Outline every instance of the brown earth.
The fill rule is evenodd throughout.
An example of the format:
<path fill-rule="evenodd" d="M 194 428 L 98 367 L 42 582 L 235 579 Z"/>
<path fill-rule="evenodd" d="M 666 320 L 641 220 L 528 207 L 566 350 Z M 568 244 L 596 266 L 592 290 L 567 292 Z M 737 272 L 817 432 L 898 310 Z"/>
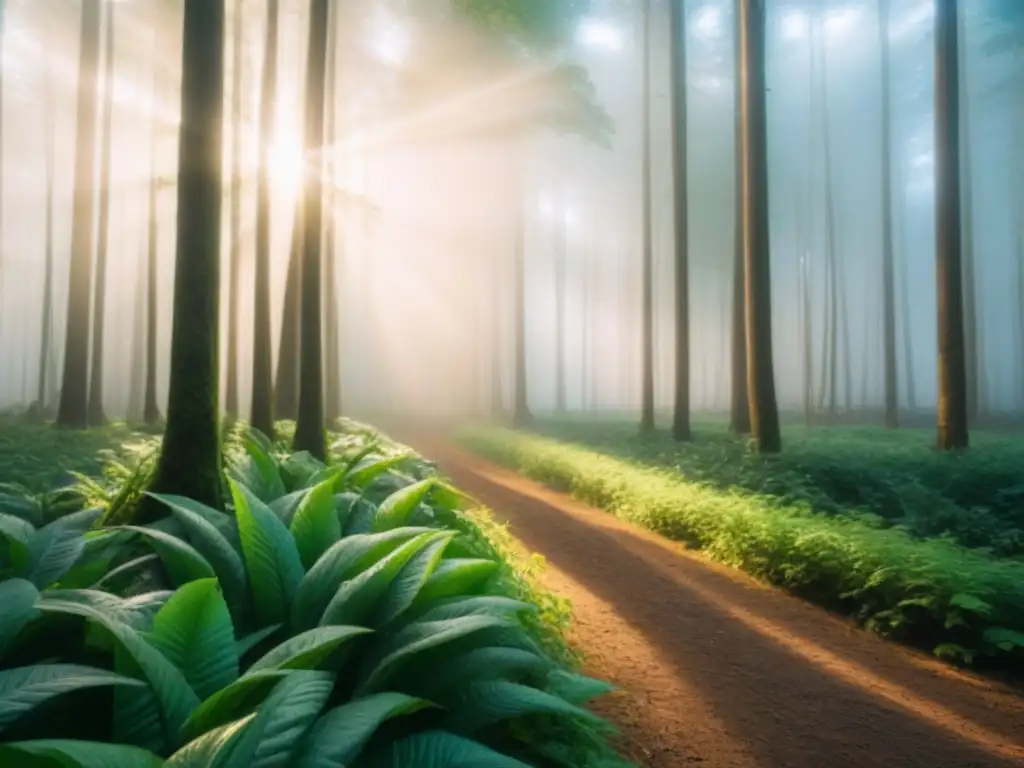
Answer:
<path fill-rule="evenodd" d="M 572 600 L 575 618 L 569 639 L 587 654 L 586 672 L 613 682 L 623 689 L 595 707 L 622 729 L 621 751 L 643 767 L 676 768 L 699 764 L 703 768 L 1004 768 L 1024 765 L 1024 700 L 1006 687 L 950 669 L 928 657 L 888 643 L 810 605 L 711 562 L 677 545 L 438 441 L 424 438 L 409 441 L 464 489 L 487 505 L 525 547 L 546 556 L 545 587 Z"/>

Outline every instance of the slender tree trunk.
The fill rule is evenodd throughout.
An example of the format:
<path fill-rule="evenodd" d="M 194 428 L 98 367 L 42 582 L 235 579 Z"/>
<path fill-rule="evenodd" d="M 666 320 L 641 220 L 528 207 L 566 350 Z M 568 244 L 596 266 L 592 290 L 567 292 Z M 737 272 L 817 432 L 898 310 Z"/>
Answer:
<path fill-rule="evenodd" d="M 138 258 L 136 285 L 134 293 L 135 300 L 132 336 L 132 348 L 130 364 L 130 384 L 127 417 L 130 422 L 141 422 L 145 418 L 143 409 L 145 380 L 146 335 L 146 251 L 141 251 Z"/>
<path fill-rule="evenodd" d="M 54 91 L 52 57 L 47 54 L 44 102 L 45 116 L 45 167 L 46 181 L 44 292 L 42 302 L 41 333 L 41 341 L 37 387 L 37 406 L 40 414 L 46 414 L 49 403 L 49 377 L 53 343 L 53 306 L 54 254 L 54 180 L 55 164 Z M 0 9 L 0 38 L 3 34 L 2 19 L 2 9 Z"/>
<path fill-rule="evenodd" d="M 174 289 L 174 312 L 167 424 L 152 491 L 182 495 L 216 508 L 222 507 L 218 383 L 219 373 L 218 358 L 221 234 L 225 11 L 224 0 L 184 0 L 183 66 L 181 82 L 181 121 L 179 134 L 176 269 Z"/>
<path fill-rule="evenodd" d="M 814 366 L 812 312 L 812 306 L 810 288 L 809 261 L 807 249 L 805 248 L 800 265 L 800 283 L 802 326 L 802 344 L 804 364 L 803 369 L 802 394 L 805 425 L 811 425 L 813 418 L 813 374 Z"/>
<path fill-rule="evenodd" d="M 115 47 L 115 24 L 114 5 L 107 4 L 104 13 L 103 31 L 104 39 L 104 91 L 101 147 L 98 228 L 95 271 L 95 292 L 93 304 L 92 359 L 88 407 L 88 419 L 90 426 L 100 426 L 107 423 L 103 405 L 104 365 L 104 343 L 108 253 L 109 243 L 112 123 L 113 101 L 112 97 Z"/>
<path fill-rule="evenodd" d="M 83 0 L 81 13 L 76 151 L 68 300 L 63 377 L 57 423 L 60 427 L 85 428 L 88 424 L 89 314 L 90 309 L 94 206 L 94 176 L 101 21 L 101 0 Z"/>
<path fill-rule="evenodd" d="M 969 422 L 975 420 L 982 408 L 983 390 L 980 332 L 977 305 L 975 243 L 974 230 L 974 187 L 972 133 L 965 19 L 965 9 L 958 6 L 957 21 L 958 47 L 958 78 L 961 138 L 959 142 L 961 157 L 960 182 L 962 211 L 962 268 L 965 359 L 967 387 L 967 409 Z"/>
<path fill-rule="evenodd" d="M 567 407 L 565 316 L 566 275 L 567 249 L 567 224 L 564 210 L 559 210 L 556 226 L 555 261 L 555 314 L 556 357 L 555 366 L 556 392 L 556 411 L 560 414 L 564 414 Z"/>
<path fill-rule="evenodd" d="M 653 256 L 652 229 L 650 119 L 651 103 L 650 48 L 651 0 L 643 0 L 643 35 L 642 54 L 643 58 L 642 173 L 642 321 L 641 357 L 642 363 L 641 388 L 641 411 L 640 430 L 642 434 L 652 433 L 655 428 L 654 337 L 653 278 Z"/>
<path fill-rule="evenodd" d="M 914 371 L 913 338 L 910 313 L 909 276 L 905 226 L 904 222 L 903 248 L 899 259 L 900 275 L 900 296 L 902 309 L 901 318 L 901 329 L 905 362 L 905 370 L 907 407 L 912 413 L 917 410 L 916 395 L 916 387 Z"/>
<path fill-rule="evenodd" d="M 279 0 L 267 0 L 267 13 L 262 78 L 259 137 L 260 161 L 256 228 L 253 370 L 252 375 L 252 397 L 250 422 L 252 427 L 272 438 L 274 434 L 274 395 L 270 291 L 270 259 L 271 173 L 268 155 L 269 137 L 273 129 L 276 105 L 277 59 L 279 12 Z"/>
<path fill-rule="evenodd" d="M 162 421 L 157 399 L 158 319 L 158 265 L 159 249 L 158 208 L 159 186 L 158 178 L 159 138 L 159 126 L 154 116 L 152 124 L 151 149 L 151 176 L 149 185 L 146 280 L 146 365 L 143 419 L 146 424 L 155 425 Z M 155 101 L 160 92 L 158 81 L 158 65 L 154 65 L 152 93 Z M 154 39 L 159 40 L 162 36 L 158 29 Z M 158 18 L 157 25 L 162 22 Z"/>
<path fill-rule="evenodd" d="M 889 39 L 890 17 L 889 0 L 879 0 L 878 6 L 879 24 L 879 42 L 881 58 L 881 143 L 882 187 L 881 201 L 882 209 L 882 270 L 884 361 L 884 395 L 885 427 L 898 428 L 898 374 L 896 342 L 895 295 L 892 196 L 892 139 L 890 45 Z"/>
<path fill-rule="evenodd" d="M 836 211 L 832 156 L 832 139 L 830 129 L 829 113 L 827 49 L 824 40 L 824 6 L 819 4 L 815 33 L 821 62 L 819 83 L 821 98 L 821 126 L 823 146 L 826 254 L 828 282 L 828 313 L 827 358 L 829 362 L 828 371 L 828 415 L 834 419 L 838 406 L 838 364 L 840 305 L 839 287 L 840 281 L 835 230 Z"/>
<path fill-rule="evenodd" d="M 493 417 L 500 418 L 505 414 L 505 398 L 503 382 L 504 342 L 502 335 L 502 311 L 505 305 L 501 266 L 502 262 L 499 250 L 495 249 L 492 261 L 492 273 L 491 277 L 492 291 L 491 332 L 492 339 L 491 362 L 491 409 Z"/>
<path fill-rule="evenodd" d="M 306 450 L 316 458 L 324 459 L 326 455 L 323 397 L 323 357 L 321 303 L 323 183 L 322 172 L 323 164 L 321 151 L 324 141 L 325 85 L 329 0 L 312 0 L 306 86 L 306 153 L 317 158 L 316 167 L 306 172 L 303 199 L 303 227 L 305 231 L 302 268 L 301 327 L 301 351 L 298 414 L 294 442 L 294 450 Z"/>
<path fill-rule="evenodd" d="M 280 419 L 293 420 L 297 418 L 300 358 L 302 268 L 304 234 L 302 201 L 298 198 L 294 203 L 293 227 L 282 314 L 274 390 L 275 401 L 274 406 L 275 416 Z"/>
<path fill-rule="evenodd" d="M 688 124 L 686 81 L 686 9 L 683 0 L 670 0 L 670 94 L 673 130 L 673 157 L 675 256 L 675 373 L 674 412 L 672 434 L 678 442 L 692 439 L 690 415 L 689 267 L 688 184 Z"/>
<path fill-rule="evenodd" d="M 522 209 L 523 203 L 521 197 L 516 201 L 519 208 L 514 243 L 514 316 L 515 339 L 513 424 L 516 428 L 528 427 L 534 421 L 529 407 L 526 345 L 526 301 L 525 286 L 526 282 L 525 255 L 525 217 Z"/>
<path fill-rule="evenodd" d="M 941 451 L 966 447 L 968 443 L 967 380 L 965 361 L 964 317 L 961 254 L 962 247 L 960 181 L 960 135 L 959 80 L 956 0 L 935 0 L 935 146 L 936 168 L 936 259 L 939 351 L 938 360 L 938 446 Z"/>
<path fill-rule="evenodd" d="M 769 220 L 765 49 L 766 27 L 764 0 L 739 0 L 740 73 L 743 137 L 743 185 L 744 219 L 743 236 L 746 273 L 746 314 L 748 363 L 747 367 L 751 434 L 758 451 L 764 454 L 781 451 L 781 435 L 775 389 L 773 368 Z"/>
<path fill-rule="evenodd" d="M 236 0 L 234 10 L 234 25 L 232 65 L 232 129 L 231 138 L 232 168 L 230 222 L 231 239 L 230 248 L 226 377 L 225 412 L 228 419 L 236 420 L 239 412 L 238 349 L 241 245 L 242 155 L 242 125 L 243 53 L 245 24 L 244 15 L 244 0 Z"/>
<path fill-rule="evenodd" d="M 325 411 L 328 425 L 333 426 L 342 413 L 340 300 L 337 284 L 337 275 L 340 257 L 337 251 L 335 196 L 336 165 L 331 151 L 331 161 L 327 172 L 328 184 L 324 194 L 325 216 L 324 242 L 325 258 L 324 299 L 326 303 L 324 317 L 325 327 L 326 401 Z M 330 18 L 328 28 L 326 75 L 327 102 L 325 120 L 325 146 L 333 148 L 336 137 L 335 101 L 337 93 L 337 78 L 336 74 L 338 6 L 333 3 L 329 10 Z"/>
<path fill-rule="evenodd" d="M 747 357 L 745 249 L 743 239 L 744 217 L 743 192 L 743 155 L 742 94 L 739 83 L 741 62 L 739 28 L 737 24 L 735 62 L 736 72 L 734 136 L 735 144 L 735 196 L 732 288 L 731 343 L 731 385 L 730 430 L 737 435 L 750 434 L 750 417 L 747 384 Z"/>

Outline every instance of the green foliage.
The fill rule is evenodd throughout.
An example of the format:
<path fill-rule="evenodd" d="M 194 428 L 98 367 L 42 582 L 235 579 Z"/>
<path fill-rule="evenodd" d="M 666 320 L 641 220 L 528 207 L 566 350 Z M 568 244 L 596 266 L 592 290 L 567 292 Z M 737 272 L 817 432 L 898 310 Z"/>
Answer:
<path fill-rule="evenodd" d="M 505 562 L 474 521 L 459 510 L 466 498 L 436 477 L 432 464 L 361 425 L 333 442 L 329 467 L 256 436 L 227 442 L 232 502 L 225 513 L 180 497 L 153 495 L 153 501 L 166 515 L 153 523 L 92 529 L 103 509 L 80 511 L 40 527 L 14 515 L 1 530 L 3 579 L 0 583 L 0 751 L 17 765 L 145 766 L 443 766 L 456 764 L 561 766 L 624 765 L 607 746 L 608 725 L 581 707 L 569 653 L 556 626 L 546 625 L 533 605 L 514 599 L 534 594 L 527 581 Z M 33 541 L 60 542 L 58 554 Z"/>
<path fill-rule="evenodd" d="M 625 519 L 704 550 L 709 556 L 856 618 L 876 632 L 935 650 L 936 655 L 1020 671 L 1024 654 L 1024 560 L 995 558 L 986 551 L 971 551 L 946 538 L 918 539 L 901 526 L 885 527 L 861 514 L 843 514 L 836 508 L 826 514 L 807 499 L 815 476 L 810 466 L 829 466 L 835 488 L 846 488 L 848 493 L 870 493 L 868 461 L 886 462 L 881 444 L 860 459 L 861 486 L 845 486 L 836 478 L 859 472 L 852 447 L 839 445 L 834 460 L 792 449 L 797 457 L 747 458 L 722 446 L 668 446 L 659 439 L 617 447 L 620 452 L 634 451 L 650 463 L 670 464 L 669 456 L 685 468 L 654 467 L 610 455 L 616 449 L 602 443 L 601 452 L 539 436 L 495 428 L 464 430 L 460 439 L 468 448 Z M 968 457 L 928 456 L 935 466 L 945 464 L 946 488 L 957 485 L 957 461 L 985 461 Z M 805 482 L 796 489 L 788 488 L 787 461 L 797 464 Z M 706 462 L 707 454 L 719 451 L 720 463 Z M 895 478 L 895 464 L 886 469 Z M 760 494 L 746 489 L 758 485 Z"/>
<path fill-rule="evenodd" d="M 509 36 L 533 51 L 548 51 L 566 45 L 572 38 L 573 31 L 590 7 L 590 0 L 561 0 L 554 2 L 547 0 L 453 0 L 453 6 L 490 32 Z"/>

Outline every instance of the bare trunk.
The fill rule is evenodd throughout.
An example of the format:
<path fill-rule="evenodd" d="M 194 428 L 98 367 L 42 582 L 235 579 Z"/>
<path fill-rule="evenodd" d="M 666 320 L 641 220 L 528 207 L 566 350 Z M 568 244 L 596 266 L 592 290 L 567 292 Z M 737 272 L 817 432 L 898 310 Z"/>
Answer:
<path fill-rule="evenodd" d="M 232 131 L 231 138 L 232 166 L 230 228 L 231 232 L 229 278 L 225 411 L 228 419 L 237 419 L 239 412 L 238 352 L 241 243 L 242 149 L 242 120 L 243 58 L 242 54 L 244 42 L 244 0 L 236 0 L 234 12 L 235 22 L 232 63 Z"/>
<path fill-rule="evenodd" d="M 655 428 L 654 339 L 652 222 L 651 217 L 651 163 L 650 130 L 651 92 L 650 63 L 651 53 L 650 45 L 651 0 L 644 0 L 643 11 L 643 43 L 641 52 L 643 57 L 642 174 L 642 270 L 641 407 L 640 431 L 645 434 L 653 432 Z"/>
<path fill-rule="evenodd" d="M 565 368 L 566 363 L 565 315 L 566 270 L 567 252 L 567 225 L 562 211 L 558 211 L 560 216 L 556 225 L 555 262 L 555 314 L 556 357 L 555 366 L 556 390 L 556 411 L 560 414 L 564 413 L 567 407 L 567 388 Z"/>
<path fill-rule="evenodd" d="M 881 143 L 882 187 L 881 201 L 882 209 L 882 270 L 885 427 L 898 428 L 898 381 L 896 339 L 892 197 L 892 120 L 889 28 L 890 24 L 889 0 L 879 0 L 878 8 L 879 20 L 879 41 L 881 57 Z"/>
<path fill-rule="evenodd" d="M 336 184 L 336 165 L 332 155 L 327 173 L 328 184 L 324 192 L 325 219 L 324 226 L 324 299 L 326 303 L 324 315 L 325 329 L 325 386 L 326 392 L 325 413 L 328 425 L 334 426 L 336 419 L 342 415 L 341 342 L 339 300 L 337 281 L 338 263 L 336 217 L 334 189 Z M 327 102 L 325 120 L 325 146 L 332 148 L 336 139 L 335 116 L 337 33 L 337 6 L 333 3 L 329 11 L 326 70 L 326 82 Z"/>
<path fill-rule="evenodd" d="M 288 269 L 287 273 L 278 351 L 277 368 L 274 387 L 275 404 L 274 409 L 276 418 L 293 420 L 297 417 L 300 359 L 301 296 L 303 245 L 304 240 L 303 221 L 303 207 L 300 200 L 296 200 Z"/>
<path fill-rule="evenodd" d="M 53 353 L 53 337 L 54 203 L 55 143 L 54 114 L 54 76 L 52 64 L 52 57 L 48 54 L 46 65 L 44 102 L 45 117 L 45 183 L 46 187 L 44 292 L 42 301 L 41 340 L 36 397 L 37 408 L 41 414 L 47 413 L 49 404 L 49 380 L 51 357 Z M 4 10 L 0 9 L 0 38 L 3 38 L 2 15 Z"/>
<path fill-rule="evenodd" d="M 526 345 L 525 248 L 525 217 L 522 210 L 523 203 L 520 195 L 516 202 L 519 209 L 514 242 L 514 283 L 515 343 L 513 424 L 520 428 L 528 426 L 533 421 L 529 406 Z"/>
<path fill-rule="evenodd" d="M 975 420 L 983 406 L 983 389 L 980 332 L 977 304 L 974 223 L 974 214 L 972 128 L 968 71 L 965 14 L 963 7 L 957 9 L 958 61 L 959 115 L 961 136 L 959 144 L 961 153 L 960 182 L 962 213 L 962 254 L 963 314 L 968 421 Z"/>

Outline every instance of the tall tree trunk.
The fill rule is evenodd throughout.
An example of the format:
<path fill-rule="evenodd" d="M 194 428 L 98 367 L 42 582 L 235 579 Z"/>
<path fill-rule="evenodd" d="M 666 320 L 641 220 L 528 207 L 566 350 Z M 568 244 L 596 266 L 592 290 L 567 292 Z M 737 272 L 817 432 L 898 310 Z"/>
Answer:
<path fill-rule="evenodd" d="M 901 331 L 903 343 L 903 352 L 905 360 L 905 369 L 907 408 L 913 413 L 917 409 L 915 376 L 914 371 L 913 338 L 910 315 L 911 302 L 910 302 L 907 246 L 906 239 L 906 227 L 905 222 L 902 241 L 903 245 L 899 261 L 900 272 L 901 326 Z"/>
<path fill-rule="evenodd" d="M 273 438 L 274 433 L 274 385 L 270 288 L 270 258 L 271 172 L 269 158 L 269 136 L 273 130 L 276 105 L 277 59 L 279 16 L 279 0 L 267 0 L 267 12 L 262 77 L 259 136 L 259 151 L 260 161 L 256 223 L 254 318 L 251 423 L 252 427 Z"/>
<path fill-rule="evenodd" d="M 839 286 L 840 282 L 835 229 L 836 211 L 832 156 L 832 139 L 830 129 L 829 113 L 827 49 L 824 40 L 824 22 L 825 10 L 822 3 L 819 7 L 814 31 L 820 58 L 819 80 L 821 107 L 821 126 L 823 146 L 825 224 L 828 302 L 827 341 L 828 379 L 828 414 L 834 419 L 838 405 L 838 366 L 837 362 L 839 345 Z"/>
<path fill-rule="evenodd" d="M 514 361 L 513 426 L 520 428 L 530 425 L 533 419 L 529 406 L 526 347 L 525 242 L 525 217 L 522 210 L 523 203 L 521 197 L 516 200 L 519 206 L 514 245 L 514 330 L 515 338 Z"/>
<path fill-rule="evenodd" d="M 896 342 L 895 293 L 892 197 L 892 142 L 890 44 L 889 40 L 890 18 L 889 0 L 878 0 L 879 23 L 878 27 L 881 62 L 881 98 L 882 246 L 883 341 L 884 357 L 884 397 L 885 427 L 898 428 L 898 374 Z"/>
<path fill-rule="evenodd" d="M 329 0 L 312 0 L 306 86 L 306 136 L 307 170 L 305 177 L 303 200 L 303 227 L 305 232 L 303 248 L 301 312 L 301 349 L 298 414 L 294 442 L 294 450 L 306 450 L 316 458 L 324 459 L 326 455 L 324 427 L 321 295 L 323 194 L 322 151 L 324 140 L 325 84 Z M 316 158 L 316 167 L 308 169 L 311 158 Z"/>
<path fill-rule="evenodd" d="M 734 136 L 735 144 L 735 178 L 733 263 L 731 332 L 730 336 L 731 380 L 730 430 L 737 435 L 750 434 L 751 428 L 747 379 L 747 356 L 745 251 L 743 238 L 744 218 L 743 190 L 744 178 L 743 152 L 742 95 L 740 85 L 740 73 L 741 63 L 739 26 L 737 23 L 735 46 L 735 64 L 736 72 Z"/>
<path fill-rule="evenodd" d="M 739 0 L 740 78 L 743 135 L 743 237 L 745 260 L 749 406 L 752 438 L 759 453 L 780 452 L 782 444 L 773 372 L 770 260 L 765 49 L 766 27 L 764 0 Z"/>
<path fill-rule="evenodd" d="M 130 362 L 130 381 L 127 417 L 130 422 L 140 422 L 144 420 L 144 400 L 146 344 L 146 251 L 139 251 L 134 301 L 131 357 Z"/>
<path fill-rule="evenodd" d="M 504 342 L 502 335 L 502 310 L 505 306 L 503 277 L 501 268 L 503 261 L 500 250 L 495 249 L 492 261 L 492 272 L 491 279 L 492 287 L 491 336 L 491 409 L 493 417 L 499 418 L 504 414 L 505 404 L 505 398 L 503 382 Z"/>
<path fill-rule="evenodd" d="M 673 135 L 673 182 L 675 249 L 675 373 L 674 412 L 672 434 L 677 441 L 686 441 L 692 438 L 690 422 L 690 371 L 688 244 L 689 235 L 688 216 L 688 125 L 686 78 L 686 10 L 683 0 L 670 0 L 670 93 Z"/>
<path fill-rule="evenodd" d="M 960 181 L 960 132 L 957 0 L 935 0 L 935 96 L 936 258 L 939 351 L 938 358 L 938 446 L 941 451 L 965 447 L 968 443 L 967 384 L 965 357 L 963 290 L 961 258 L 962 247 Z"/>
<path fill-rule="evenodd" d="M 962 212 L 962 268 L 965 360 L 967 389 L 967 410 L 969 422 L 976 419 L 983 406 L 982 352 L 977 303 L 974 221 L 974 194 L 972 129 L 967 54 L 967 43 L 964 7 L 958 7 L 957 19 L 958 51 L 958 72 L 960 135 L 959 143 L 961 156 L 960 181 Z"/>
<path fill-rule="evenodd" d="M 276 418 L 292 420 L 297 419 L 300 358 L 302 267 L 304 234 L 303 227 L 303 208 L 301 199 L 295 199 L 293 224 L 279 341 L 277 367 L 274 385 L 274 410 Z"/>
<path fill-rule="evenodd" d="M 336 116 L 335 101 L 337 93 L 337 25 L 338 5 L 332 4 L 329 11 L 330 17 L 328 28 L 326 75 L 327 103 L 325 119 L 325 146 L 332 148 L 329 168 L 327 172 L 328 184 L 324 194 L 325 215 L 324 244 L 325 255 L 324 298 L 326 305 L 324 314 L 325 330 L 326 400 L 325 411 L 328 425 L 333 425 L 342 412 L 340 301 L 337 284 L 337 277 L 340 255 L 337 251 L 336 200 L 334 193 L 337 175 L 333 149 L 336 138 Z"/>
<path fill-rule="evenodd" d="M 95 293 L 93 302 L 92 355 L 91 375 L 89 388 L 88 419 L 90 426 L 102 426 L 106 421 L 103 404 L 104 368 L 104 341 L 110 218 L 111 150 L 112 137 L 113 83 L 115 44 L 115 5 L 106 4 L 103 26 L 104 44 L 104 91 L 101 147 L 98 230 L 97 237 L 95 273 Z"/>
<path fill-rule="evenodd" d="M 145 387 L 143 419 L 147 425 L 155 425 L 162 421 L 157 398 L 158 324 L 159 320 L 158 307 L 158 268 L 159 254 L 158 201 L 159 195 L 158 166 L 160 133 L 158 121 L 154 117 L 152 121 L 151 148 L 151 175 L 148 192 L 147 254 L 146 273 L 146 318 Z M 155 64 L 153 72 L 152 94 L 155 102 L 160 93 L 159 82 L 159 65 Z M 154 39 L 159 40 L 163 37 L 158 28 Z M 163 21 L 158 18 L 157 26 Z"/>
<path fill-rule="evenodd" d="M 224 0 L 184 0 L 183 66 L 181 81 L 181 115 L 178 163 L 176 264 L 168 410 L 163 445 L 152 490 L 181 495 L 216 508 L 223 506 L 218 386 L 219 371 L 218 360 L 222 177 L 225 11 Z"/>
<path fill-rule="evenodd" d="M 242 126 L 243 52 L 245 24 L 244 17 L 244 0 L 236 0 L 234 10 L 234 25 L 232 65 L 232 124 L 231 143 L 232 165 L 230 227 L 231 232 L 228 297 L 228 312 L 225 411 L 228 419 L 235 420 L 239 413 L 238 350 L 241 245 L 242 151 Z"/>
<path fill-rule="evenodd" d="M 53 353 L 53 332 L 54 214 L 55 133 L 54 124 L 54 77 L 51 54 L 47 53 L 44 101 L 45 117 L 45 164 L 46 184 L 44 290 L 42 304 L 41 331 L 41 340 L 36 401 L 40 414 L 46 414 L 49 404 L 49 378 L 51 357 Z M 0 18 L 0 37 L 2 37 L 2 18 Z M 0 16 L 4 12 L 0 8 Z"/>
<path fill-rule="evenodd" d="M 655 428 L 654 335 L 653 280 L 653 256 L 652 229 L 650 119 L 651 104 L 650 49 L 651 0 L 643 0 L 643 40 L 641 53 L 643 57 L 642 174 L 642 292 L 641 320 L 642 324 L 641 353 L 641 411 L 640 430 L 642 434 L 651 433 Z"/>
<path fill-rule="evenodd" d="M 811 425 L 813 418 L 813 373 L 814 367 L 812 309 L 808 251 L 806 247 L 800 259 L 800 289 L 803 369 L 802 384 L 802 397 L 805 425 Z"/>
<path fill-rule="evenodd" d="M 90 310 L 94 207 L 94 176 L 100 43 L 102 5 L 100 0 L 82 0 L 81 13 L 76 151 L 68 302 L 63 375 L 57 425 L 62 427 L 85 428 L 88 424 L 89 315 Z"/>

